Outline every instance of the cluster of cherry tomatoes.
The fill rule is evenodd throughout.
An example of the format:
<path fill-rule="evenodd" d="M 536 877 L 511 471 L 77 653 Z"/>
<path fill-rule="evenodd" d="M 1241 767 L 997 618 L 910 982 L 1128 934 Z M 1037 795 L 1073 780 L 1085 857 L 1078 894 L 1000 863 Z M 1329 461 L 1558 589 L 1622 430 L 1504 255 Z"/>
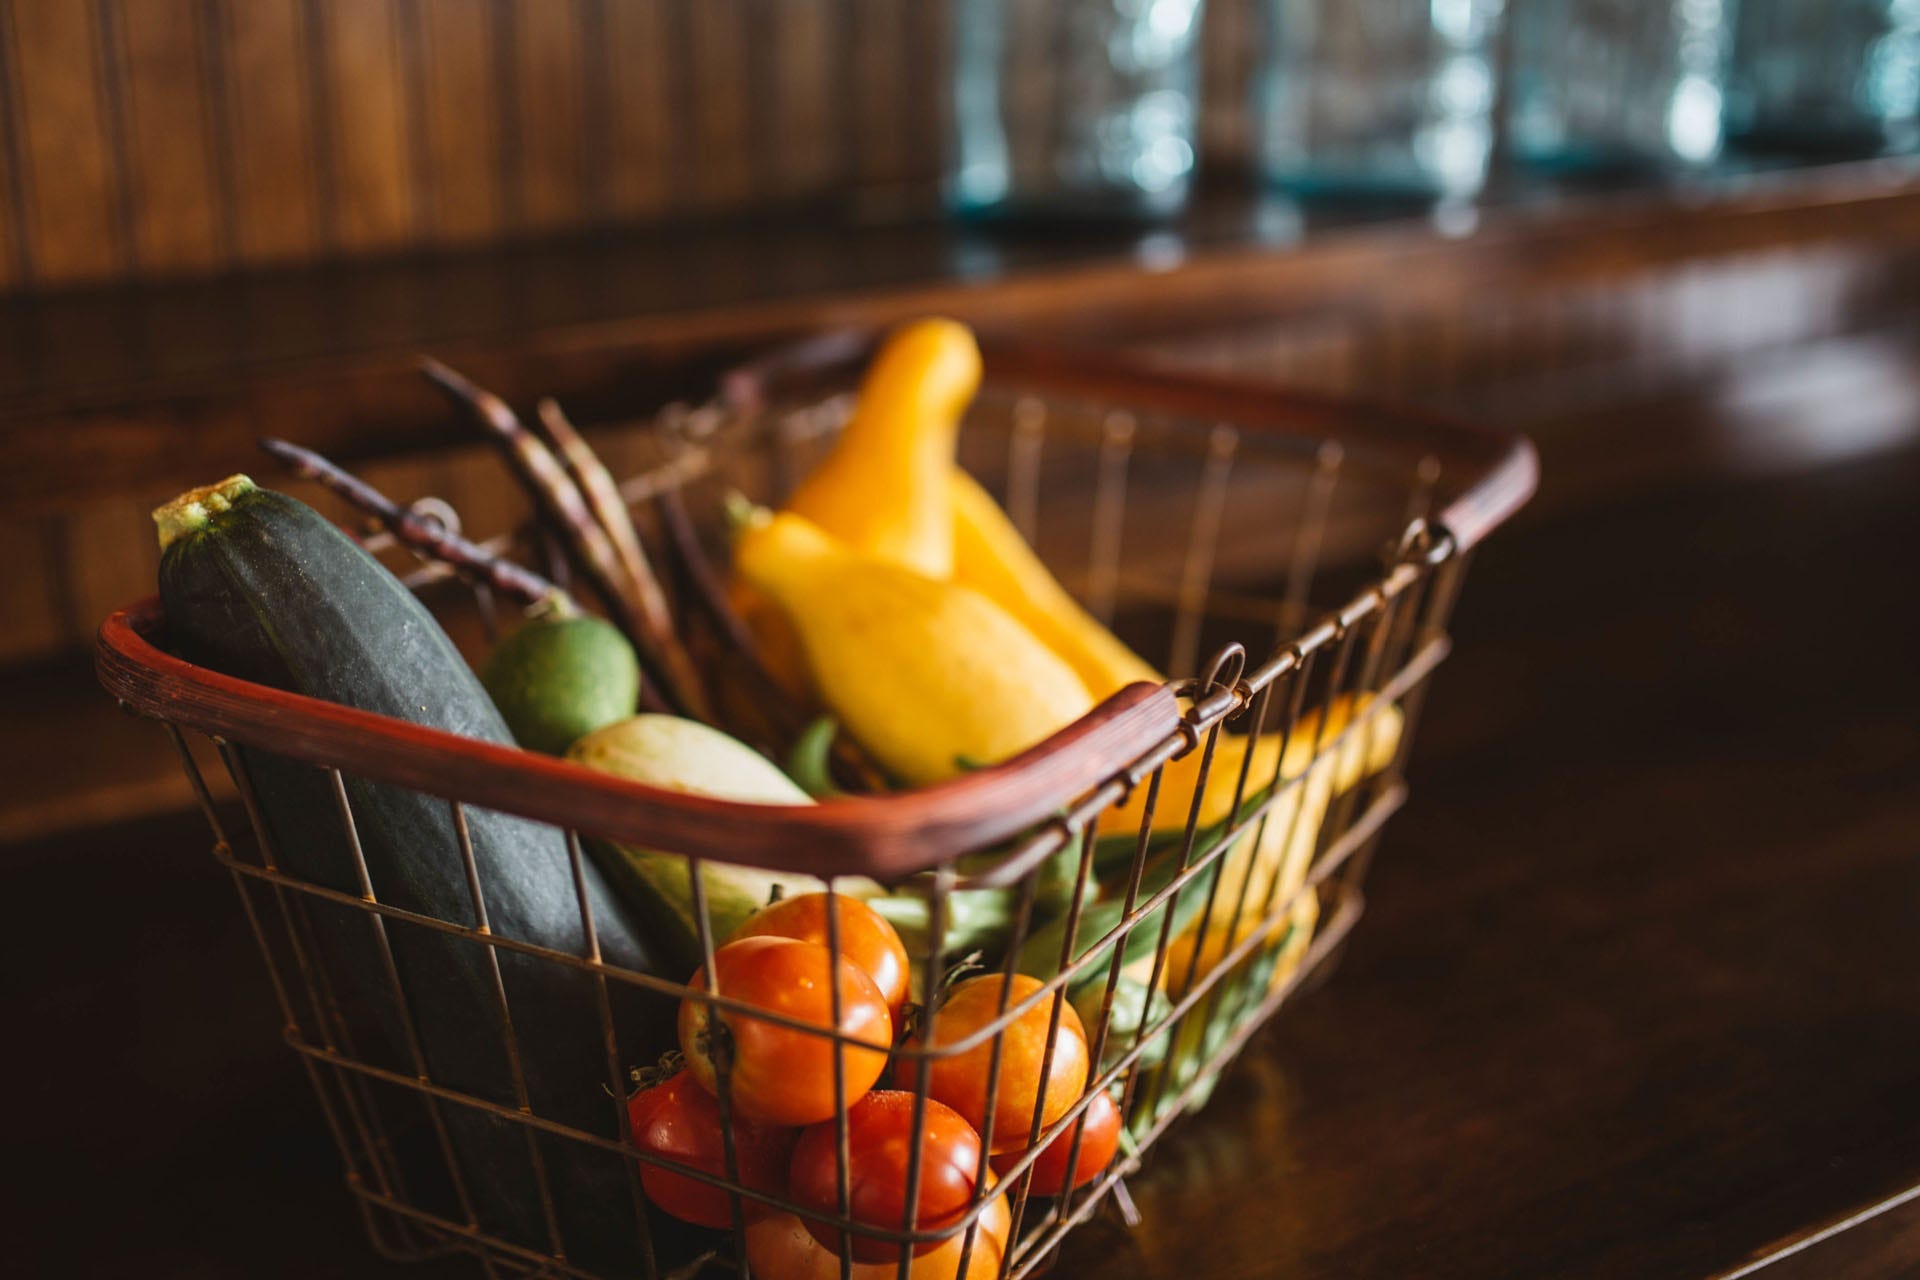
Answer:
<path fill-rule="evenodd" d="M 782 1214 L 743 1196 L 749 1264 L 768 1280 L 839 1277 L 841 1253 L 853 1258 L 855 1276 L 893 1274 L 900 1246 L 858 1231 L 943 1230 L 961 1222 L 980 1189 L 982 1133 L 991 1133 L 985 1189 L 1022 1159 L 1036 1108 L 1043 1127 L 1054 1124 L 1083 1096 L 1089 1075 L 1089 1050 L 1078 1015 L 1063 1003 L 1048 1054 L 1051 1001 L 1037 1001 L 999 1035 L 931 1061 L 921 1117 L 916 1218 L 907 1201 L 920 1059 L 904 1055 L 894 1061 L 890 1088 L 880 1088 L 910 994 L 907 953 L 892 925 L 856 899 L 817 893 L 784 899 L 760 910 L 712 957 L 720 995 L 817 1030 L 805 1030 L 689 999 L 681 1005 L 677 1030 L 686 1069 L 631 1096 L 628 1108 L 633 1140 L 640 1151 L 719 1177 L 726 1176 L 715 1050 L 724 1038 L 737 1183 L 793 1202 L 822 1216 Z M 1033 1161 L 1031 1193 L 1055 1196 L 1094 1179 L 1109 1165 L 1119 1144 L 1120 1115 L 1110 1096 L 1100 1091 L 1088 1101 L 1078 1159 L 1068 1175 L 1074 1125 L 1067 1126 Z M 1036 978 L 990 974 L 953 983 L 939 1007 L 929 1048 L 966 1042 L 1043 985 Z M 660 1209 L 690 1223 L 724 1229 L 734 1225 L 729 1194 L 718 1187 L 642 1161 L 642 1187 Z M 1011 1221 L 1003 1194 L 981 1210 L 967 1268 L 968 1277 L 997 1275 Z M 917 1246 L 910 1274 L 918 1280 L 956 1280 L 967 1232 Z M 835 1050 L 846 1107 L 849 1232 L 840 1231 Z M 987 1123 L 995 1038 L 1000 1044 L 999 1085 Z M 829 909 L 837 910 L 838 963 L 829 949 Z M 688 985 L 713 991 L 704 967 Z M 836 1026 L 847 1042 L 837 1046 L 825 1033 Z M 901 1047 L 919 1047 L 925 1038 L 915 1033 Z"/>

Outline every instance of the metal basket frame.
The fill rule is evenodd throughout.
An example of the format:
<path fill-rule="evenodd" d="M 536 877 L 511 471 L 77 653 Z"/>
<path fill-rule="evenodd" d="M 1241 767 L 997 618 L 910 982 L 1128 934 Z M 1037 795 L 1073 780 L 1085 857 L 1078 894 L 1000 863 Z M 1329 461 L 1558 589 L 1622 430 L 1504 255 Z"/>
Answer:
<path fill-rule="evenodd" d="M 375 1247 L 395 1258 L 467 1250 L 489 1273 L 604 1277 L 570 1258 L 534 1137 L 543 1132 L 660 1165 L 628 1142 L 610 984 L 624 984 L 850 1044 L 841 1034 L 603 960 L 582 874 L 588 836 L 686 855 L 706 973 L 717 950 L 698 865 L 706 857 L 819 877 L 829 895 L 829 949 L 839 955 L 838 882 L 857 875 L 915 889 L 927 898 L 927 941 L 915 961 L 922 992 L 937 991 L 945 970 L 948 905 L 960 890 L 1009 889 L 1018 895 L 1002 970 L 1009 976 L 1035 921 L 1040 869 L 1062 855 L 1075 865 L 1056 972 L 1017 1002 L 1004 984 L 998 1016 L 965 1040 L 893 1052 L 916 1076 L 914 1123 L 919 1132 L 934 1061 L 991 1045 L 981 1175 L 986 1173 L 1006 1029 L 1031 1010 L 1047 1005 L 1046 1057 L 1054 1053 L 1071 987 L 1104 979 L 1086 1094 L 1048 1126 L 1036 1103 L 1023 1157 L 1002 1179 L 1013 1219 L 998 1274 L 1017 1278 L 1037 1271 L 1067 1232 L 1112 1198 L 1126 1207 L 1123 1179 L 1278 1007 L 1334 954 L 1364 909 L 1360 886 L 1382 827 L 1406 798 L 1403 770 L 1430 674 L 1448 653 L 1446 625 L 1473 547 L 1532 494 L 1537 466 L 1525 440 L 1388 405 L 1282 393 L 1268 387 L 1132 370 L 1099 360 L 1025 348 L 988 349 L 989 383 L 1015 397 L 1008 483 L 1016 519 L 1038 499 L 1035 463 L 1051 402 L 1104 406 L 1094 500 L 1094 584 L 1111 595 L 1126 488 L 1123 462 L 1139 419 L 1209 425 L 1207 474 L 1225 478 L 1219 442 L 1243 433 L 1288 444 L 1310 475 L 1280 616 L 1302 623 L 1330 493 L 1350 452 L 1374 455 L 1407 474 L 1405 510 L 1385 568 L 1337 608 L 1292 629 L 1256 664 L 1238 643 L 1220 650 L 1197 678 L 1129 688 L 1020 756 L 949 782 L 896 795 L 843 798 L 784 810 L 669 793 L 549 759 L 258 686 L 187 664 L 160 646 L 165 623 L 153 599 L 111 615 L 99 632 L 101 682 L 131 710 L 166 723 L 268 966 L 286 1033 L 317 1093 Z M 498 955 L 504 949 L 587 973 L 597 986 L 614 1108 L 608 1133 L 592 1133 L 532 1113 Z M 432 1080 L 386 935 L 388 925 L 454 934 L 486 949 L 494 972 L 495 1013 L 517 1090 L 517 1105 L 454 1091 Z M 438 795 L 450 804 L 474 912 L 471 923 L 426 917 L 377 900 L 348 799 L 348 776 Z M 464 816 L 471 804 L 562 827 L 588 946 L 577 956 L 492 932 Z M 270 750 L 327 771 L 359 879 L 357 895 L 305 881 L 277 865 L 237 744 Z M 1374 732 L 1375 718 L 1397 705 L 1405 717 L 1390 763 L 1375 776 L 1328 795 L 1304 874 L 1284 895 L 1277 872 L 1256 904 L 1248 872 L 1224 924 L 1226 944 L 1202 967 L 1227 857 L 1284 811 L 1288 843 L 1310 800 L 1313 771 Z M 442 1118 L 445 1106 L 471 1107 L 524 1127 L 549 1237 L 546 1251 L 489 1234 L 477 1218 Z M 845 377 L 864 345 L 835 338 L 741 370 L 708 407 L 663 411 L 658 425 L 683 445 L 720 424 L 762 431 L 795 421 L 782 399 L 818 406 L 821 386 Z M 406 1032 L 399 1069 L 360 1051 L 303 914 L 313 900 L 368 913 Z M 1071 1130 L 1069 1167 L 1078 1163 L 1085 1109 L 1096 1089 L 1118 1088 L 1123 1115 L 1148 1117 L 1136 1143 L 1089 1185 L 1047 1202 L 1029 1194 L 1030 1168 L 1044 1142 Z M 1157 929 L 1148 989 L 1161 989 L 1173 949 L 1176 905 L 1203 881 L 1205 895 L 1178 995 L 1116 1055 L 1105 1042 L 1129 940 L 1137 928 Z M 1094 940 L 1079 937 L 1102 815 L 1145 789 L 1117 923 Z M 837 1048 L 835 1085 L 840 1213 L 821 1220 L 897 1244 L 904 1278 L 913 1246 L 963 1234 L 963 1275 L 990 1195 L 978 1189 L 965 1215 L 935 1230 L 854 1223 L 848 1211 L 846 1089 Z M 416 1198 L 389 1119 L 394 1095 L 415 1099 L 426 1114 L 453 1195 L 451 1209 Z M 1330 905 L 1289 971 L 1260 991 L 1241 983 L 1307 894 Z M 1193 649 L 1211 585 L 1200 500 L 1179 590 L 1174 647 Z M 251 856 L 230 836 L 183 730 L 214 739 L 254 832 Z M 1204 1032 L 1231 999 L 1227 1033 L 1181 1081 L 1173 1069 L 1142 1069 L 1149 1046 L 1175 1045 L 1193 1017 Z M 723 1177 L 671 1163 L 674 1173 L 728 1190 L 737 1232 L 755 1207 L 797 1211 L 790 1199 L 742 1187 L 730 1128 Z M 1203 829 L 1201 805 L 1223 732 L 1247 737 L 1225 822 Z M 1154 823 L 1166 767 L 1197 752 L 1199 763 L 1190 811 L 1172 825 Z M 626 486 L 631 498 L 697 473 L 685 452 Z M 660 1275 L 639 1178 L 632 1176 L 646 1274 Z M 1249 777 L 1254 743 L 1279 736 L 1271 777 Z M 1286 776 L 1297 729 L 1312 740 L 1306 770 Z M 1347 724 L 1310 712 L 1350 697 Z M 916 1143 L 906 1190 L 911 1205 L 922 1175 Z M 719 1090 L 723 1120 L 731 1109 L 724 1051 Z M 936 1006 L 923 1014 L 923 1044 L 940 1017 Z"/>

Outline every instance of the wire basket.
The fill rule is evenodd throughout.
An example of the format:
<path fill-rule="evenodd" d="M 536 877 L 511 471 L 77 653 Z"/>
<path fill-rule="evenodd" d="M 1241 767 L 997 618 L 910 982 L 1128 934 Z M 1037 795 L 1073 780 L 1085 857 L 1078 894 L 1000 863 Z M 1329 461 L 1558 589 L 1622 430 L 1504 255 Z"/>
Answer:
<path fill-rule="evenodd" d="M 965 1040 L 937 1039 L 938 1006 L 921 1014 L 919 1047 L 896 1049 L 892 1079 L 913 1090 L 917 1132 L 935 1065 L 986 1045 L 987 1116 L 995 1115 L 1009 1028 L 1044 1009 L 1048 1057 L 1078 1016 L 1093 1064 L 1085 1096 L 1047 1124 L 1037 1104 L 1015 1145 L 1029 1152 L 937 1226 L 856 1224 L 848 1215 L 845 1079 L 835 1070 L 839 1214 L 814 1218 L 900 1247 L 889 1274 L 910 1275 L 915 1248 L 958 1238 L 963 1256 L 950 1274 L 1028 1276 L 1044 1265 L 1066 1232 L 1108 1202 L 1130 1213 L 1123 1180 L 1180 1114 L 1200 1104 L 1247 1038 L 1334 954 L 1362 912 L 1361 881 L 1383 825 L 1405 800 L 1402 766 L 1472 548 L 1532 494 L 1536 461 L 1525 440 L 1397 408 L 1119 367 L 1081 356 L 989 348 L 986 385 L 963 431 L 963 459 L 1091 610 L 1181 676 L 1166 685 L 1133 685 L 1022 755 L 932 787 L 789 807 L 743 805 L 657 790 L 569 764 L 262 687 L 190 665 L 166 651 L 164 617 L 152 599 L 110 616 L 99 631 L 99 678 L 129 709 L 165 722 L 206 813 L 270 971 L 286 1033 L 317 1093 L 375 1247 L 401 1259 L 465 1250 L 491 1274 L 607 1277 L 746 1268 L 743 1226 L 801 1206 L 738 1178 L 673 1167 L 687 1179 L 727 1189 L 735 1237 L 692 1236 L 649 1206 L 624 1118 L 635 1044 L 659 1038 L 629 1020 L 628 1006 L 653 1001 L 641 1024 L 684 1000 L 736 1015 L 753 1007 L 604 957 L 583 873 L 600 840 L 686 856 L 707 973 L 718 945 L 700 889 L 702 859 L 817 877 L 834 905 L 855 881 L 877 881 L 925 907 L 909 935 L 918 994 L 935 991 L 963 949 L 985 951 L 992 971 L 1041 978 Z M 673 487 L 717 541 L 724 489 L 776 501 L 843 420 L 860 347 L 832 342 L 742 370 L 710 404 L 664 410 L 649 434 L 659 459 L 622 486 L 636 506 Z M 471 916 L 434 919 L 377 898 L 355 830 L 350 794 L 363 783 L 407 788 L 448 801 L 459 837 L 444 853 L 471 888 Z M 560 828 L 578 897 L 582 947 L 565 953 L 491 926 L 465 816 L 482 807 Z M 463 1090 L 430 1072 L 393 950 L 404 937 L 429 935 L 482 949 L 493 965 L 493 987 L 460 1012 L 507 1055 L 512 1091 Z M 529 1096 L 505 966 L 560 965 L 591 993 L 599 1016 L 577 1048 L 606 1066 L 605 1125 L 546 1115 Z M 249 750 L 310 764 L 329 778 L 358 885 L 314 884 L 277 862 L 249 782 Z M 1128 1136 L 1117 1159 L 1089 1183 L 1051 1199 L 1031 1192 L 1033 1153 L 1057 1136 L 1077 1165 L 1087 1107 L 1098 1090 L 1120 1103 Z M 622 1212 L 584 1226 L 550 1173 L 568 1150 L 593 1153 L 622 1179 Z M 388 981 L 375 991 L 343 969 L 316 916 L 360 918 Z M 229 827 L 189 746 L 211 738 L 245 805 L 250 831 Z M 505 1175 L 527 1201 L 502 1221 L 486 1191 Z M 479 1126 L 511 1170 L 477 1166 L 466 1143 Z M 966 918 L 984 901 L 1000 918 L 983 949 Z M 1002 1242 L 978 1226 L 1000 1195 L 1011 1217 Z M 908 1204 L 923 1175 L 917 1141 L 907 1174 Z M 731 1092 L 723 1052 L 718 1090 L 724 1116 Z M 796 1033 L 849 1041 L 797 1020 Z M 724 1169 L 739 1174 L 729 1128 Z"/>

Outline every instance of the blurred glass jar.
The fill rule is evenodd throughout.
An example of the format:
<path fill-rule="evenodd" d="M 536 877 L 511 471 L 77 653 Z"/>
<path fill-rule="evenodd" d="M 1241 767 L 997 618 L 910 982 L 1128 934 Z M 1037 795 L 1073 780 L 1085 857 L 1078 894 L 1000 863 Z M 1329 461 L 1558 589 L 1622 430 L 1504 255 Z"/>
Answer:
<path fill-rule="evenodd" d="M 1912 148 L 1920 138 L 1920 0 L 1741 0 L 1727 103 L 1727 132 L 1734 143 L 1755 150 L 1867 154 Z"/>
<path fill-rule="evenodd" d="M 1493 135 L 1494 52 L 1504 0 L 1265 0 L 1266 54 L 1255 84 L 1254 118 L 1258 164 L 1266 181 L 1299 196 L 1400 196 L 1457 198 L 1473 195 L 1484 185 Z"/>
<path fill-rule="evenodd" d="M 949 203 L 963 215 L 1006 217 L 1161 217 L 1178 211 L 1185 203 L 1195 164 L 1199 69 L 1198 38 L 1204 0 L 955 0 L 955 139 L 948 187 Z"/>
<path fill-rule="evenodd" d="M 1521 163 L 1555 171 L 1652 167 L 1684 168 L 1709 164 L 1721 151 L 1723 91 L 1731 42 L 1731 0 L 1525 0 L 1514 15 L 1507 127 L 1512 152 Z"/>

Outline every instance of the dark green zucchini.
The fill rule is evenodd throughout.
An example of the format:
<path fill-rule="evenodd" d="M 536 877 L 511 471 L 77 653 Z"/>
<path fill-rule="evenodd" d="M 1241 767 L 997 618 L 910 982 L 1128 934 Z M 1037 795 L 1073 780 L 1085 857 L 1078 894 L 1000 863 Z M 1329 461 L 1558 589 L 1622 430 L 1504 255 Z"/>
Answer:
<path fill-rule="evenodd" d="M 164 550 L 159 581 L 171 642 L 190 660 L 244 679 L 496 743 L 513 741 L 484 689 L 434 619 L 406 588 L 358 545 L 306 505 L 237 477 L 180 498 L 155 513 Z M 509 1107 L 517 1106 L 486 947 L 400 922 L 386 928 L 429 1073 L 441 1085 Z M 617 1133 L 597 991 L 589 974 L 500 950 L 503 975 L 533 1112 L 611 1138 Z M 348 779 L 346 785 L 373 888 L 383 903 L 469 926 L 475 916 L 448 802 L 402 788 Z M 471 807 L 467 810 L 472 847 L 494 932 L 578 955 L 586 949 L 565 839 L 554 828 Z M 284 870 L 322 886 L 358 893 L 348 840 L 328 775 L 314 767 L 260 749 L 242 751 L 268 841 Z M 582 1144 L 543 1134 L 539 1139 L 569 1257 L 619 1267 L 637 1265 L 639 1235 L 624 1160 Z M 550 1245 L 522 1127 L 450 1101 L 441 1107 L 482 1228 L 544 1252 Z M 314 900 L 310 914 L 334 980 L 375 1013 L 396 1066 L 411 1075 L 401 1020 L 368 914 Z M 640 934 L 590 861 L 584 867 L 602 953 L 612 962 L 652 973 Z M 672 1013 L 614 983 L 624 1062 L 650 1062 L 672 1035 Z"/>

